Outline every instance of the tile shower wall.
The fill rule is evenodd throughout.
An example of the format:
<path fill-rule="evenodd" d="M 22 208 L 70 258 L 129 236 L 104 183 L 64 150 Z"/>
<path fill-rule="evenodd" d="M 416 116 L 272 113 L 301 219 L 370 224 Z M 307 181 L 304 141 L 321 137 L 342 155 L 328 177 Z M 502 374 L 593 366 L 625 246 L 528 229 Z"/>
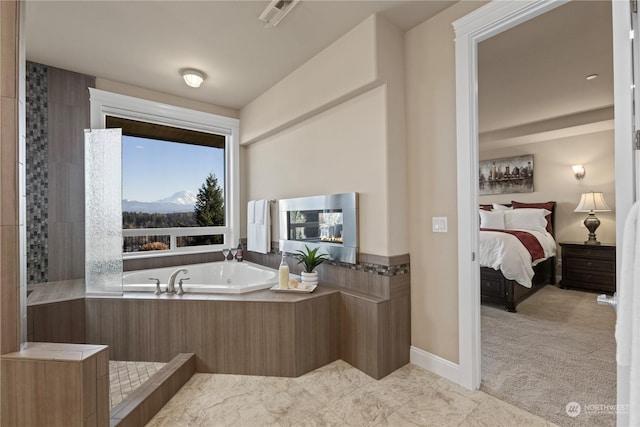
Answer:
<path fill-rule="evenodd" d="M 27 93 L 26 123 L 27 129 L 27 176 L 26 180 L 27 206 L 27 283 L 35 283 L 83 278 L 84 274 L 84 129 L 90 128 L 88 87 L 95 87 L 95 78 L 45 65 L 28 62 L 26 79 Z"/>
<path fill-rule="evenodd" d="M 27 284 L 48 282 L 48 95 L 48 79 L 47 66 L 27 61 L 26 69 L 26 103 L 27 127 L 26 160 L 27 234 Z"/>

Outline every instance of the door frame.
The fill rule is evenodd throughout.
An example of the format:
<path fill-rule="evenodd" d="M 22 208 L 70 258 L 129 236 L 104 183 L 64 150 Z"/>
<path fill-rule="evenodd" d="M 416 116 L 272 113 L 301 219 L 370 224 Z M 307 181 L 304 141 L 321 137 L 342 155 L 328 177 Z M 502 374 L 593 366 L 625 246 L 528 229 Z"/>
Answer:
<path fill-rule="evenodd" d="M 480 267 L 477 259 L 479 219 L 477 214 L 478 186 L 478 117 L 477 70 L 478 66 L 477 49 L 480 42 L 564 4 L 567 0 L 494 1 L 453 22 L 455 34 L 457 151 L 458 257 L 459 380 L 459 384 L 469 389 L 479 389 L 481 380 L 480 294 Z M 622 225 L 634 198 L 633 169 L 633 160 L 631 143 L 632 125 L 630 121 L 632 104 L 630 87 L 631 83 L 630 62 L 625 57 L 630 53 L 628 2 L 612 0 L 614 39 L 615 148 L 616 180 L 616 242 L 621 248 Z M 625 43 L 629 45 L 629 50 L 625 50 Z"/>
<path fill-rule="evenodd" d="M 632 49 L 634 54 L 638 55 L 638 45 L 634 50 L 630 36 L 634 25 L 631 23 L 629 2 L 612 0 L 613 48 L 614 80 L 614 92 L 615 166 L 616 170 L 615 177 L 616 204 L 615 208 L 616 226 L 616 265 L 617 288 L 621 275 L 622 243 L 627 215 L 636 199 L 637 192 L 640 188 L 636 167 L 638 154 L 633 145 L 635 124 L 638 120 L 634 115 L 634 91 L 633 60 Z M 630 391 L 632 387 L 638 387 L 638 384 L 631 385 L 630 367 L 617 365 L 617 404 L 619 409 L 630 403 Z M 629 410 L 618 410 L 617 415 L 617 426 L 623 426 L 629 425 Z M 633 18 L 637 26 L 638 15 L 633 13 Z M 637 56 L 634 62 L 638 63 Z"/>

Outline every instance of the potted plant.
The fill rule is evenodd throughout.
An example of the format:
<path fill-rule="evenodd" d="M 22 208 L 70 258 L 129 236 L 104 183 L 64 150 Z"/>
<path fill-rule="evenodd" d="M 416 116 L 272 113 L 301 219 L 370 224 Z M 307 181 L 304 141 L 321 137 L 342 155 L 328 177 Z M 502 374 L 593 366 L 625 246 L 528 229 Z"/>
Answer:
<path fill-rule="evenodd" d="M 299 250 L 295 253 L 299 259 L 297 264 L 303 264 L 304 270 L 301 274 L 303 283 L 310 285 L 318 284 L 318 274 L 315 268 L 330 258 L 327 254 L 318 254 L 319 248 L 310 249 L 306 244 L 305 246 L 305 250 Z"/>

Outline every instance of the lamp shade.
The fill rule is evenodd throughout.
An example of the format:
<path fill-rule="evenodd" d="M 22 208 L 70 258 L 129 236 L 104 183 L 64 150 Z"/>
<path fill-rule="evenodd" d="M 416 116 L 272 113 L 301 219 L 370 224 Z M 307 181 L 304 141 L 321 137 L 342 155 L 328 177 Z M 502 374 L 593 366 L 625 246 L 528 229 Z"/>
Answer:
<path fill-rule="evenodd" d="M 607 212 L 611 210 L 604 197 L 602 192 L 590 192 L 581 194 L 581 199 L 579 203 L 574 212 Z"/>

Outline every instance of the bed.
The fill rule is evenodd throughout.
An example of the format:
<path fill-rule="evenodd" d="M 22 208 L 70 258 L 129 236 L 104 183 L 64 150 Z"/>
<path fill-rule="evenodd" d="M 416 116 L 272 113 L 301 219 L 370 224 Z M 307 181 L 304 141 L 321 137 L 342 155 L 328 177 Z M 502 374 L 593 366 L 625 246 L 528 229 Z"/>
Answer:
<path fill-rule="evenodd" d="M 499 305 L 510 312 L 516 312 L 516 306 L 547 284 L 555 284 L 556 269 L 556 245 L 553 232 L 556 202 L 534 203 L 522 203 L 514 201 L 510 204 L 502 205 L 480 205 L 481 227 L 479 242 L 479 256 L 481 280 L 481 299 L 483 304 Z M 532 241 L 537 239 L 539 246 Z"/>

